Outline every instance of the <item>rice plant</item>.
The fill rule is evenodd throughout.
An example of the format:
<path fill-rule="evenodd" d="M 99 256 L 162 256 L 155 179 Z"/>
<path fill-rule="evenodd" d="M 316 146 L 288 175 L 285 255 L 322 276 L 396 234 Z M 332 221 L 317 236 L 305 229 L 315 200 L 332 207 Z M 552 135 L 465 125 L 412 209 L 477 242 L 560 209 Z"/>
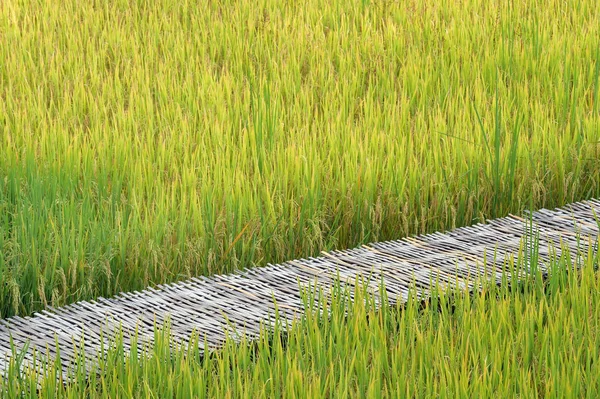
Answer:
<path fill-rule="evenodd" d="M 492 3 L 480 0 L 427 2 L 310 1 L 296 4 L 265 0 L 253 2 L 127 1 L 100 2 L 7 0 L 0 5 L 0 316 L 24 315 L 43 308 L 187 278 L 316 254 L 323 249 L 351 247 L 361 243 L 455 227 L 530 207 L 554 206 L 600 194 L 600 132 L 598 102 L 600 15 L 594 1 Z"/>
<path fill-rule="evenodd" d="M 545 277 L 540 271 L 525 278 L 518 284 L 479 282 L 482 289 L 471 295 L 465 291 L 434 289 L 430 300 L 422 301 L 413 296 L 402 306 L 389 306 L 385 295 L 378 300 L 364 287 L 335 286 L 329 294 L 312 290 L 305 291 L 306 314 L 286 329 L 275 318 L 274 329 L 264 329 L 257 341 L 227 341 L 222 349 L 206 354 L 199 349 L 198 336 L 183 346 L 178 346 L 170 339 L 168 325 L 156 327 L 156 343 L 152 348 L 135 342 L 129 355 L 118 335 L 86 380 L 85 363 L 72 365 L 67 384 L 57 380 L 57 365 L 50 364 L 44 371 L 19 371 L 17 356 L 0 387 L 4 396 L 113 398 L 120 397 L 167 397 L 172 398 L 237 397 L 340 397 L 594 397 L 600 388 L 600 371 L 598 363 L 600 331 L 600 277 L 597 251 L 592 250 L 576 262 L 565 255 L 549 263 L 550 273 Z M 521 270 L 526 264 L 523 253 L 506 268 L 511 272 Z M 573 274 L 575 265 L 581 270 Z"/>

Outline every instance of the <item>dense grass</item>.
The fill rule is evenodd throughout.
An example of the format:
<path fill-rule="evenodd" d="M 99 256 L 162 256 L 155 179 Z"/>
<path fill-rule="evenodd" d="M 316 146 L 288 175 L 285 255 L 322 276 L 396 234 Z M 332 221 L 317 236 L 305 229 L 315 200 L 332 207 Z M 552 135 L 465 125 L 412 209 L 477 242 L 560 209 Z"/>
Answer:
<path fill-rule="evenodd" d="M 192 275 L 231 271 L 235 268 L 315 254 L 321 250 L 447 228 L 531 207 L 554 206 L 600 194 L 600 130 L 599 97 L 600 12 L 594 0 L 499 3 L 485 1 L 389 2 L 311 0 L 295 4 L 269 0 L 233 2 L 151 1 L 43 1 L 5 0 L 0 8 L 0 317 L 29 313 L 41 308 L 176 280 Z"/>
<path fill-rule="evenodd" d="M 82 364 L 71 376 L 73 382 L 65 387 L 56 382 L 56 370 L 50 366 L 41 380 L 40 390 L 36 391 L 38 374 L 17 373 L 14 362 L 1 389 L 6 397 L 22 392 L 41 397 L 237 398 L 282 397 L 443 397 L 513 397 L 532 398 L 595 397 L 600 388 L 600 281 L 598 253 L 590 253 L 581 258 L 582 273 L 572 273 L 574 261 L 564 257 L 551 263 L 552 272 L 546 281 L 536 274 L 511 287 L 505 283 L 499 286 L 482 283 L 483 291 L 472 296 L 460 291 L 438 291 L 428 303 L 412 300 L 403 307 L 376 307 L 372 295 L 361 288 L 351 291 L 337 287 L 330 296 L 308 292 L 306 298 L 308 313 L 284 333 L 280 330 L 264 331 L 259 341 L 253 343 L 228 341 L 223 349 L 202 358 L 195 341 L 182 349 L 169 348 L 168 329 L 156 330 L 157 346 L 145 350 L 134 345 L 134 353 L 146 353 L 141 357 L 125 357 L 118 340 L 89 381 L 85 381 Z M 508 273 L 522 270 L 524 257 L 520 257 L 506 269 Z M 314 300 L 322 306 L 323 312 L 319 312 Z M 354 293 L 355 303 L 350 302 L 350 293 Z"/>

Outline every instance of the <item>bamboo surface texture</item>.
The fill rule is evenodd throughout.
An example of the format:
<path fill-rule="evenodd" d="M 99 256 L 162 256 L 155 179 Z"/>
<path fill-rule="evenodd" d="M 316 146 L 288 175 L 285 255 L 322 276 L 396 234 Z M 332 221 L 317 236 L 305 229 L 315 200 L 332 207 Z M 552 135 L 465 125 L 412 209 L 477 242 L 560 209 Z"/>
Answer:
<path fill-rule="evenodd" d="M 197 278 L 134 292 L 122 293 L 112 298 L 78 302 L 58 309 L 48 309 L 29 317 L 14 317 L 0 321 L 0 373 L 6 371 L 15 347 L 18 353 L 25 348 L 22 368 L 32 363 L 33 358 L 56 357 L 58 346 L 62 369 L 65 376 L 78 348 L 82 349 L 88 364 L 93 364 L 116 331 L 122 330 L 124 346 L 128 349 L 136 329 L 138 342 L 153 343 L 155 326 L 169 319 L 174 342 L 186 343 L 195 330 L 200 336 L 199 343 L 204 351 L 219 348 L 227 335 L 245 334 L 250 340 L 258 335 L 262 324 L 268 325 L 276 305 L 280 318 L 290 321 L 302 314 L 304 308 L 301 287 L 309 286 L 329 290 L 338 278 L 342 285 L 361 281 L 378 295 L 382 279 L 388 299 L 392 304 L 406 301 L 412 286 L 417 294 L 425 298 L 433 280 L 442 285 L 472 289 L 475 277 L 482 276 L 500 281 L 506 274 L 507 257 L 516 255 L 523 246 L 523 239 L 536 234 L 539 238 L 538 266 L 543 272 L 550 259 L 568 250 L 573 260 L 580 254 L 597 249 L 599 228 L 596 216 L 600 217 L 600 200 L 589 200 L 571 204 L 556 210 L 542 209 L 522 217 L 510 216 L 444 233 L 427 234 L 400 240 L 375 243 L 348 250 L 328 252 L 319 257 L 293 260 L 281 264 L 247 269 L 231 274 Z"/>

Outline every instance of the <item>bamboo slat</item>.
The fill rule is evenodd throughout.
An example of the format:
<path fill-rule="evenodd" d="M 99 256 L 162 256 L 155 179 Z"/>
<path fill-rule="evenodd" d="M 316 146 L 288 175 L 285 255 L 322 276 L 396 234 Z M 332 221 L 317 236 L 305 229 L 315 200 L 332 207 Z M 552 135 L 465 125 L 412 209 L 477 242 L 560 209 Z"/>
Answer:
<path fill-rule="evenodd" d="M 507 257 L 515 256 L 523 244 L 523 239 L 534 232 L 539 239 L 539 267 L 543 272 L 552 258 L 568 251 L 572 260 L 592 247 L 597 252 L 599 227 L 596 216 L 600 214 L 600 200 L 587 200 L 553 210 L 542 209 L 522 217 L 510 216 L 444 233 L 434 233 L 392 241 L 374 243 L 350 250 L 326 252 L 323 256 L 289 261 L 282 264 L 242 270 L 232 274 L 197 278 L 130 293 L 122 293 L 112 298 L 99 298 L 95 301 L 82 301 L 62 308 L 45 310 L 30 317 L 14 317 L 0 321 L 0 372 L 4 372 L 12 355 L 11 338 L 18 354 L 28 344 L 22 367 L 30 365 L 35 356 L 57 357 L 57 347 L 65 376 L 79 347 L 84 351 L 87 361 L 93 362 L 121 328 L 125 347 L 129 348 L 133 335 L 137 330 L 138 340 L 153 343 L 155 325 L 169 319 L 174 341 L 186 343 L 194 331 L 199 332 L 202 350 L 216 349 L 224 342 L 227 333 L 234 335 L 242 330 L 249 338 L 258 337 L 261 324 L 269 322 L 276 305 L 281 318 L 290 321 L 302 314 L 304 307 L 300 289 L 309 285 L 328 290 L 338 277 L 342 284 L 354 285 L 358 278 L 377 295 L 380 282 L 384 280 L 386 294 L 391 303 L 407 301 L 410 287 L 416 288 L 420 297 L 427 297 L 431 283 L 437 281 L 440 285 L 474 289 L 473 279 L 479 276 L 501 282 Z M 203 347 L 205 339 L 209 348 Z"/>

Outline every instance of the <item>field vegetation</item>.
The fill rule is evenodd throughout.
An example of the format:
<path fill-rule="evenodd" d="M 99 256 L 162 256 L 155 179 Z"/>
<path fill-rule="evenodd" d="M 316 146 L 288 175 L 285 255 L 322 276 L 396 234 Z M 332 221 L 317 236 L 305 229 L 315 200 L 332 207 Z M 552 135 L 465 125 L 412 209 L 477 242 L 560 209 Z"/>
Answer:
<path fill-rule="evenodd" d="M 0 318 L 29 315 L 42 309 L 179 280 L 318 254 L 326 250 L 466 225 L 530 208 L 551 207 L 600 195 L 600 9 L 593 0 L 494 2 L 482 0 L 354 0 L 258 1 L 123 0 L 5 0 L 0 2 Z M 226 342 L 224 348 L 204 357 L 192 341 L 187 349 L 173 347 L 166 326 L 157 326 L 157 346 L 134 348 L 145 356 L 129 356 L 118 340 L 87 381 L 81 368 L 73 371 L 71 384 L 56 382 L 57 364 L 37 373 L 19 372 L 18 355 L 0 380 L 0 395 L 53 397 L 382 397 L 593 397 L 600 389 L 600 280 L 597 248 L 578 260 L 558 258 L 547 281 L 536 275 L 518 285 L 485 286 L 481 293 L 436 291 L 431 302 L 410 301 L 405 307 L 375 307 L 370 293 L 357 289 L 355 303 L 349 302 L 350 291 L 339 288 L 329 297 L 313 293 L 330 312 L 327 318 L 313 307 L 289 329 L 265 330 L 260 341 Z M 570 273 L 574 266 L 583 266 L 582 273 Z"/>
<path fill-rule="evenodd" d="M 560 205 L 600 194 L 600 106 L 599 102 L 600 10 L 594 1 L 496 2 L 480 1 L 310 1 L 284 4 L 271 0 L 231 2 L 155 1 L 47 1 L 7 0 L 0 7 L 0 316 L 26 315 L 40 309 L 203 274 L 224 273 L 236 268 L 318 254 L 322 249 L 352 247 L 361 243 L 450 228 L 532 207 Z"/>
<path fill-rule="evenodd" d="M 305 397 L 309 398 L 392 397 L 488 398 L 492 397 L 555 398 L 594 398 L 600 387 L 600 279 L 598 249 L 581 254 L 579 261 L 564 256 L 549 263 L 551 273 L 547 279 L 538 271 L 514 286 L 507 283 L 510 276 L 522 272 L 528 258 L 522 253 L 506 263 L 506 279 L 499 287 L 479 280 L 482 291 L 471 296 L 463 291 L 434 290 L 429 301 L 411 300 L 403 307 L 387 306 L 387 300 L 376 303 L 373 295 L 363 288 L 334 287 L 330 296 L 312 289 L 305 292 L 306 315 L 288 328 L 264 329 L 259 340 L 253 342 L 228 340 L 222 349 L 206 357 L 198 350 L 197 339 L 182 347 L 173 347 L 168 328 L 156 328 L 156 346 L 133 345 L 132 356 L 127 356 L 120 340 L 114 341 L 88 381 L 85 377 L 83 361 L 74 367 L 68 377 L 72 382 L 64 386 L 57 380 L 57 365 L 51 365 L 42 373 L 18 373 L 18 363 L 12 362 L 2 393 L 8 396 L 24 393 L 33 397 L 150 398 L 212 398 Z M 572 273 L 576 265 L 582 272 Z"/>

